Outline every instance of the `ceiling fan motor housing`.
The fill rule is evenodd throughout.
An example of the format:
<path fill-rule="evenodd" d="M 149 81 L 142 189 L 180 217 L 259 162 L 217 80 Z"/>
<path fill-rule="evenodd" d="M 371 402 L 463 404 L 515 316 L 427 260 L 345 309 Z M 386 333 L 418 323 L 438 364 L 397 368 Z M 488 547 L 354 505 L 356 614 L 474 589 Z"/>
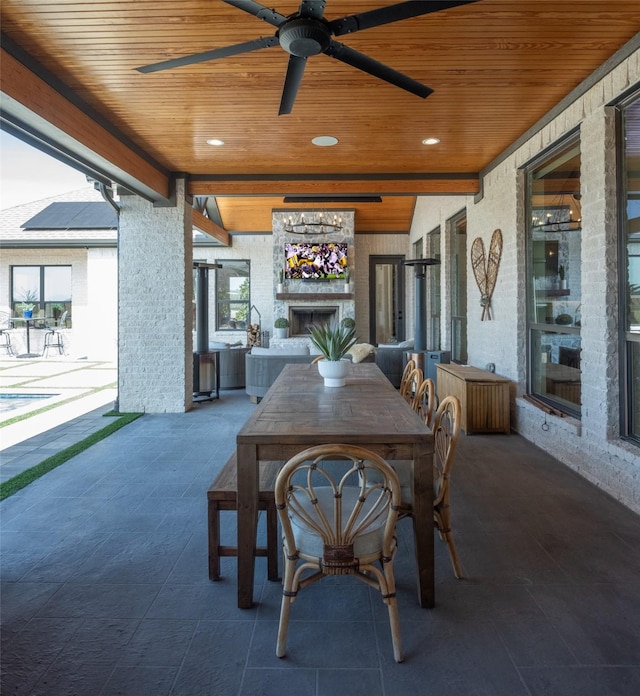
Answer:
<path fill-rule="evenodd" d="M 279 28 L 278 35 L 279 43 L 284 50 L 292 55 L 304 58 L 322 53 L 329 47 L 331 40 L 331 32 L 329 28 L 323 21 L 310 18 L 296 18 L 288 21 Z"/>

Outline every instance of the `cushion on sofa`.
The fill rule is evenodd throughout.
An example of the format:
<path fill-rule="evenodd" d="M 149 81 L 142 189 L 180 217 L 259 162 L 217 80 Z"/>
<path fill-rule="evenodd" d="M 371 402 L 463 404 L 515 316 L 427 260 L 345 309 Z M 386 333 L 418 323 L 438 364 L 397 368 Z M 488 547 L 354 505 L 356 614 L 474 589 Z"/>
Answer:
<path fill-rule="evenodd" d="M 354 363 L 358 363 L 364 360 L 370 355 L 375 352 L 375 348 L 373 345 L 366 343 L 360 343 L 355 345 L 348 351 L 347 355 L 351 355 L 352 361 Z"/>

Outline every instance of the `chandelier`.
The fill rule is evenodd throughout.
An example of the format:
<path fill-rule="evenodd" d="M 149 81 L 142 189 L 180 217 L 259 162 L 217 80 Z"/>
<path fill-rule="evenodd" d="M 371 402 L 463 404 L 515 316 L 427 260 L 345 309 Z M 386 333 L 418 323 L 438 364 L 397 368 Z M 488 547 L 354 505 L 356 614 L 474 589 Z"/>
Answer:
<path fill-rule="evenodd" d="M 533 207 L 532 212 L 532 229 L 537 231 L 548 232 L 561 232 L 581 229 L 581 213 L 580 198 L 579 194 L 561 194 L 548 204 L 540 207 Z"/>
<path fill-rule="evenodd" d="M 332 217 L 323 211 L 318 212 L 310 211 L 304 211 L 293 215 L 289 215 L 285 222 L 284 229 L 285 233 L 300 234 L 328 234 L 335 233 L 342 230 L 342 218 L 335 214 Z"/>

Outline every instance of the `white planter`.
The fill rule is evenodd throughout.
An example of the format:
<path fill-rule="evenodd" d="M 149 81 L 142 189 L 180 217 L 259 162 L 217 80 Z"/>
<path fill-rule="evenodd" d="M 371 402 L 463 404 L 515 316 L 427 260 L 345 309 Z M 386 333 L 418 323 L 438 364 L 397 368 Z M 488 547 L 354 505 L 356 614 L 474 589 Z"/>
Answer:
<path fill-rule="evenodd" d="M 278 294 L 282 294 L 284 291 L 284 287 L 282 283 L 278 283 L 277 286 L 277 292 Z"/>
<path fill-rule="evenodd" d="M 276 338 L 280 338 L 284 339 L 288 337 L 288 328 L 274 328 L 274 337 Z"/>
<path fill-rule="evenodd" d="M 324 379 L 324 383 L 325 387 L 341 387 L 345 386 L 345 380 L 349 367 L 349 361 L 345 360 L 335 361 L 330 361 L 323 359 L 317 363 L 319 373 Z"/>

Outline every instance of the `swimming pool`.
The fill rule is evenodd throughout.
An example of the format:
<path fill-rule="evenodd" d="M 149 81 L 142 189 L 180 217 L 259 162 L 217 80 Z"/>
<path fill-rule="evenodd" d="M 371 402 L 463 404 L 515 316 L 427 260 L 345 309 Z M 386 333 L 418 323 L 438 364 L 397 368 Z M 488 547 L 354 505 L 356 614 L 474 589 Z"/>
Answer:
<path fill-rule="evenodd" d="M 37 404 L 38 401 L 43 401 L 57 395 L 55 394 L 14 394 L 0 393 L 0 413 L 12 411 L 25 406 Z"/>

